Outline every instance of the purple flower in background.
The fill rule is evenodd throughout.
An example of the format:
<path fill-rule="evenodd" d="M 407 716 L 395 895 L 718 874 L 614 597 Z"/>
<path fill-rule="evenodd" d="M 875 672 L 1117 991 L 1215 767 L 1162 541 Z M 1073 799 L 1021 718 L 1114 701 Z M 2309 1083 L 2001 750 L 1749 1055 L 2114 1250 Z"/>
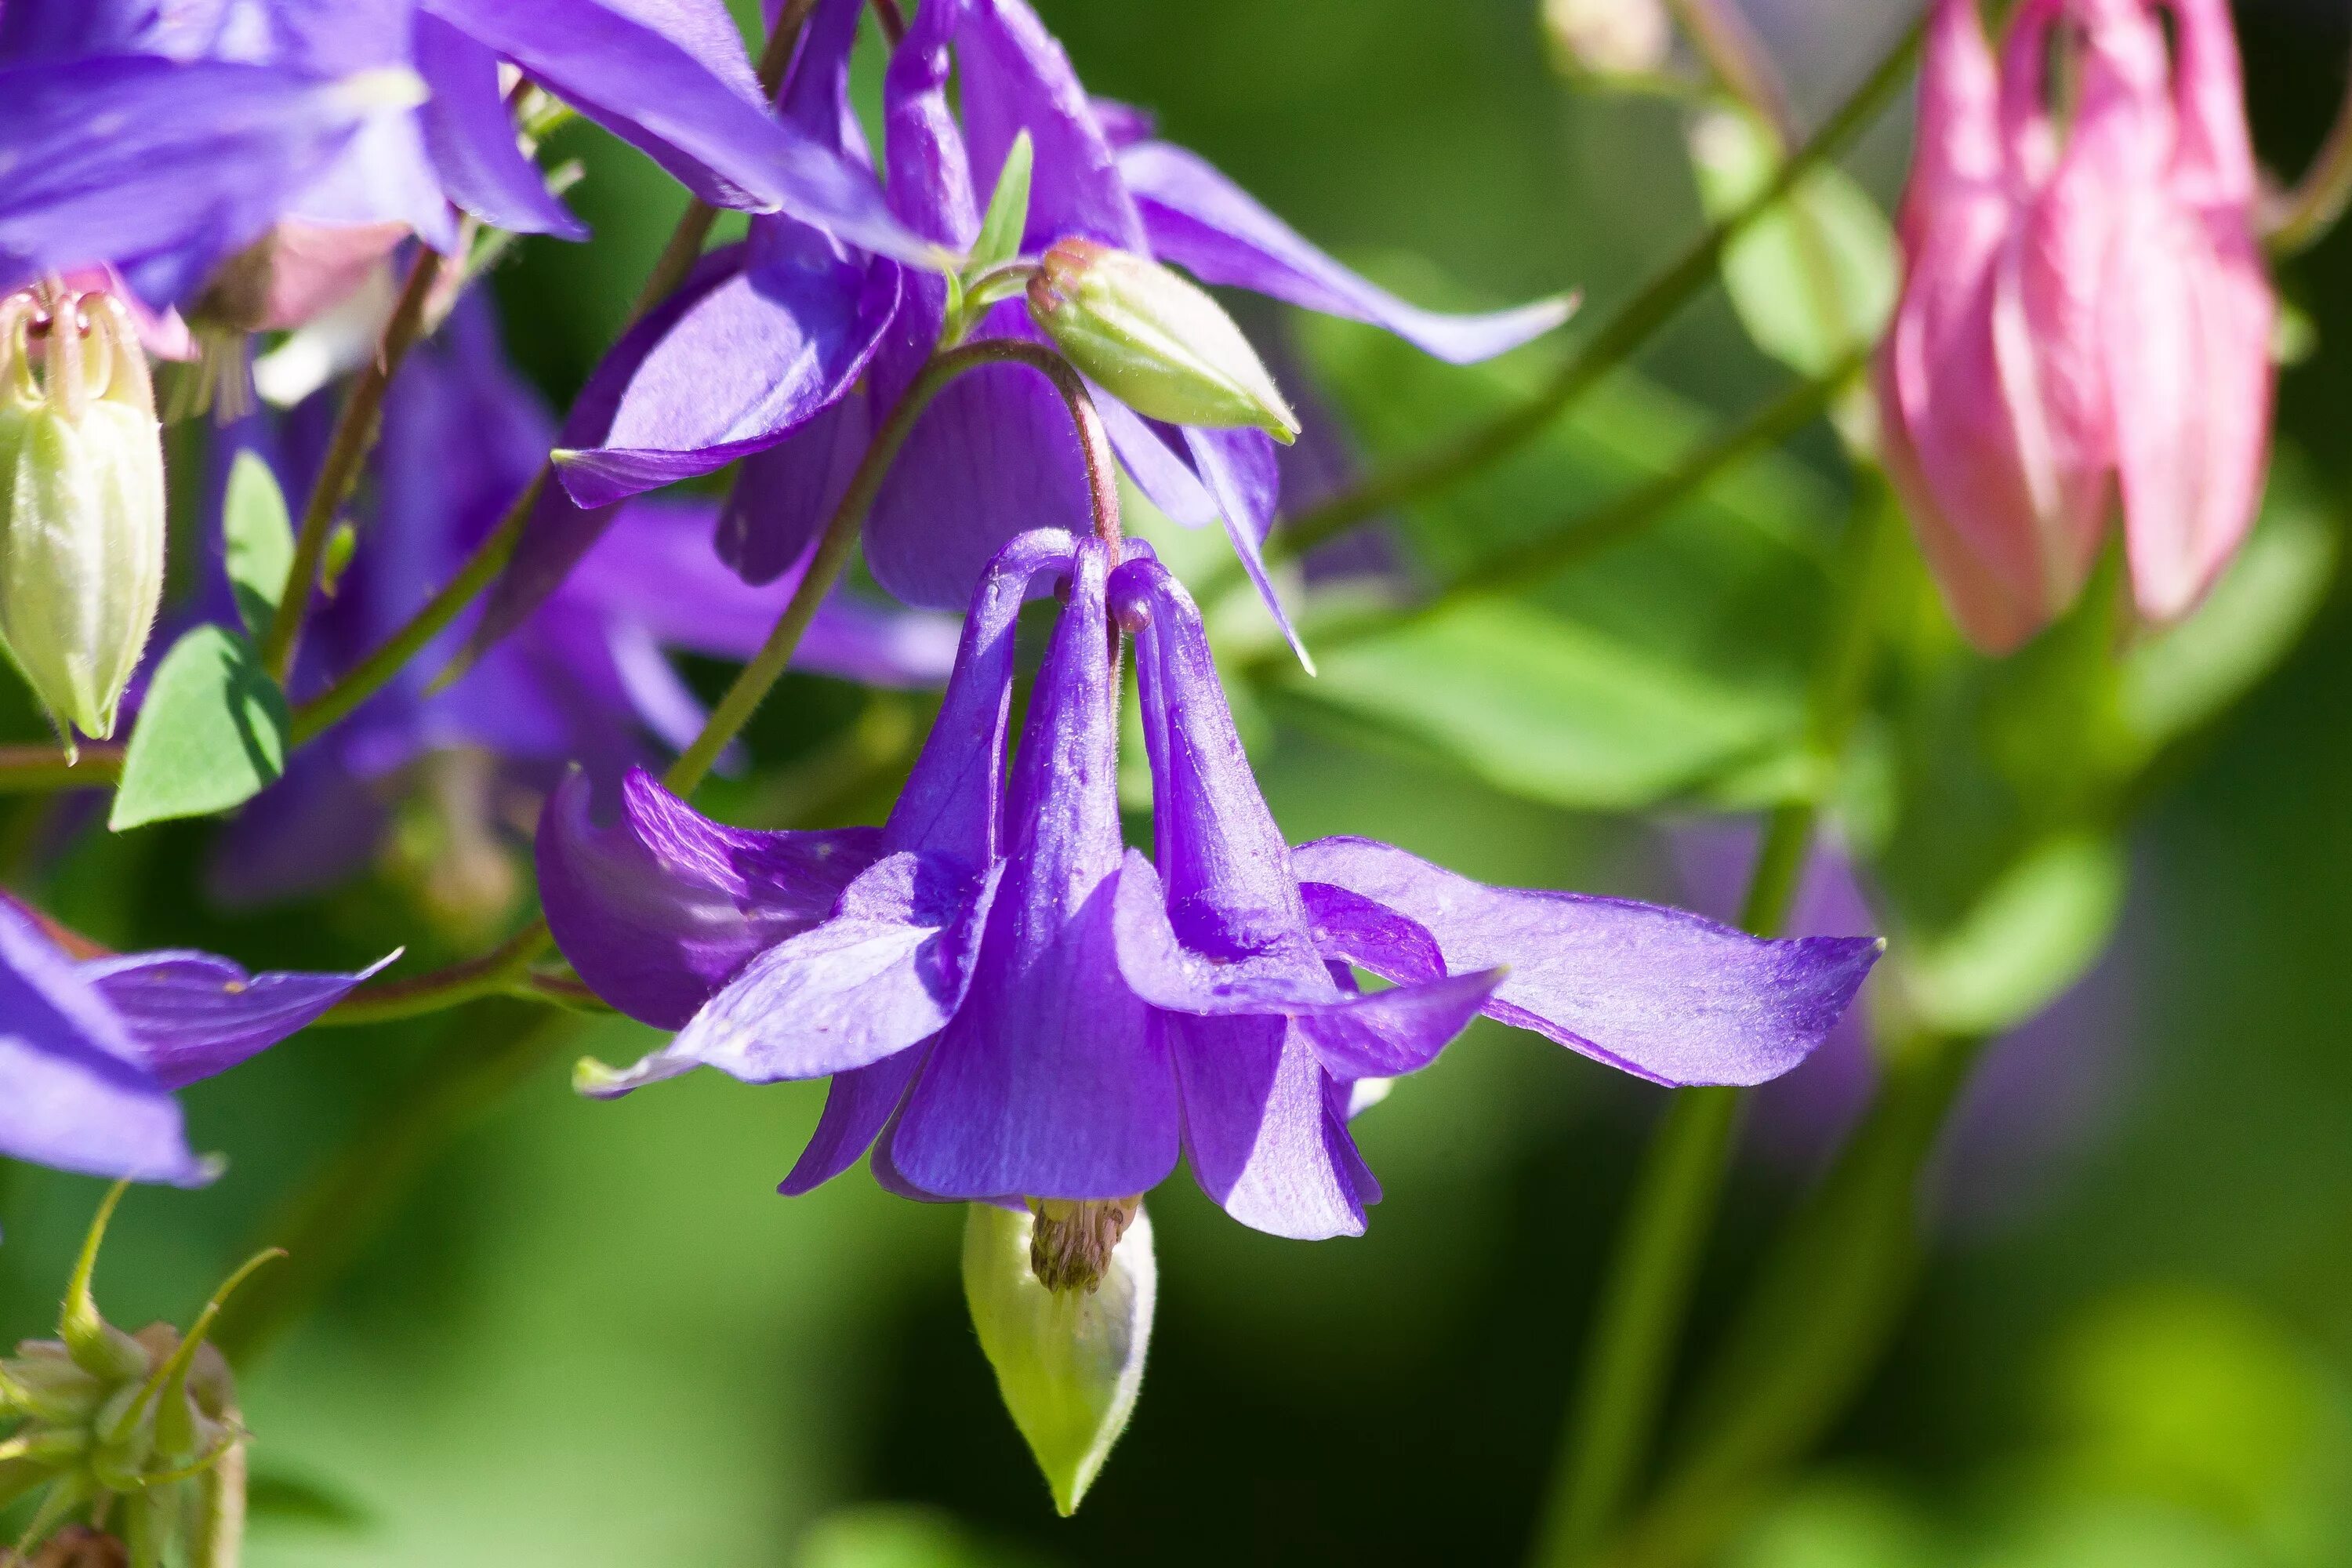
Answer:
<path fill-rule="evenodd" d="M 173 303 L 200 287 L 215 265 L 283 219 L 305 226 L 408 228 L 446 254 L 457 245 L 456 208 L 504 229 L 585 237 L 521 150 L 499 77 L 502 61 L 639 148 L 707 202 L 763 212 L 783 207 L 869 247 L 919 258 L 928 251 L 891 217 L 869 171 L 801 136 L 770 113 L 721 0 L 353 0 L 330 7 L 291 0 L 200 0 L 161 6 L 138 0 L 14 0 L 0 16 L 0 147 L 18 155 L 0 202 L 0 290 L 52 270 L 113 261 L 152 303 Z"/>
<path fill-rule="evenodd" d="M 764 590 L 745 586 L 710 551 L 711 504 L 638 502 L 525 627 L 446 690 L 431 691 L 432 649 L 333 731 L 294 755 L 286 778 L 249 806 L 230 834 L 215 876 L 215 890 L 236 901 L 317 890 L 357 868 L 380 843 L 391 783 L 428 753 L 456 750 L 486 752 L 543 789 L 572 761 L 608 782 L 647 756 L 646 738 L 682 750 L 701 729 L 705 711 L 668 662 L 669 649 L 742 660 L 763 642 L 802 569 Z M 503 360 L 488 310 L 470 300 L 404 364 L 387 398 L 373 515 L 335 594 L 313 617 L 291 685 L 297 700 L 315 694 L 390 637 L 457 567 L 532 479 L 550 439 L 547 415 Z M 799 651 L 797 667 L 883 686 L 924 687 L 943 680 L 953 660 L 956 629 L 948 617 L 875 606 L 842 591 L 823 605 Z M 332 409 L 320 397 L 290 415 L 276 455 L 295 495 L 315 467 Z"/>
<path fill-rule="evenodd" d="M 751 834 L 708 824 L 640 774 L 611 826 L 593 826 L 584 785 L 569 785 L 542 820 L 538 859 L 549 924 L 582 978 L 616 1007 L 678 1036 L 628 1073 L 589 1072 L 589 1091 L 614 1095 L 706 1065 L 754 1083 L 835 1075 L 824 1119 L 783 1190 L 802 1193 L 845 1169 L 871 1142 L 877 1180 L 910 1196 L 1118 1202 L 1154 1186 L 1185 1152 L 1204 1189 L 1246 1224 L 1297 1237 L 1359 1232 L 1377 1190 L 1344 1126 L 1350 1085 L 1424 1066 L 1479 1011 L 1661 1082 L 1757 1082 L 1795 1065 L 1834 1023 L 1877 955 L 1875 941 L 1761 942 L 1673 910 L 1576 895 L 1487 888 L 1371 841 L 1339 838 L 1286 850 L 1248 770 L 1191 599 L 1148 557 L 1109 573 L 1106 546 L 1045 529 L 1015 538 L 984 573 L 940 722 L 888 826 L 879 833 Z M 1159 867 L 1123 847 L 1117 798 L 1117 625 L 1137 631 Z M 999 809 L 1014 616 L 1042 574 L 1066 573 L 1068 590 Z M 1361 994 L 1349 964 L 1393 983 Z"/>
<path fill-rule="evenodd" d="M 730 557 L 754 579 L 798 553 L 833 511 L 871 437 L 940 342 L 948 301 L 943 279 L 907 270 L 888 300 L 883 264 L 835 249 L 821 267 L 795 239 L 786 269 L 756 236 L 737 261 L 709 267 L 659 322 L 648 321 L 599 373 L 612 400 L 567 435 L 562 474 L 572 500 L 591 512 L 535 518 L 483 630 L 488 641 L 550 590 L 594 531 L 593 510 L 636 491 L 749 456 L 726 524 Z M 992 186 L 1017 135 L 1031 136 L 1035 162 L 1024 254 L 1076 237 L 1184 266 L 1201 279 L 1384 326 L 1448 361 L 1481 360 L 1528 341 L 1564 321 L 1568 303 L 1553 300 L 1492 315 L 1454 318 L 1419 310 L 1383 293 L 1323 255 L 1195 155 L 1149 136 L 1141 115 L 1088 99 L 1063 51 L 1023 0 L 929 0 L 891 57 L 883 93 L 889 201 L 907 226 L 950 251 L 968 250 L 980 227 L 976 192 Z M 878 583 L 908 603 L 946 608 L 964 604 L 992 555 L 1017 529 L 1041 524 L 1083 532 L 1089 518 L 1082 460 L 1058 395 L 1034 370 L 1003 364 L 967 373 L 920 417 L 877 498 L 866 531 L 867 559 Z M 1262 588 L 1259 547 L 1274 515 L 1279 481 L 1273 441 L 1262 432 L 1163 426 L 1097 395 L 1122 463 L 1160 508 L 1189 526 L 1222 518 Z M 785 117 L 857 158 L 863 146 L 843 95 L 858 0 L 824 0 L 813 16 L 785 92 Z M 991 310 L 971 335 L 1037 337 L 1017 300 Z M 961 86 L 961 126 L 948 103 L 951 67 Z"/>
<path fill-rule="evenodd" d="M 0 1155 L 95 1175 L 196 1186 L 212 1178 L 217 1168 L 189 1150 L 174 1090 L 226 1071 L 312 1023 L 383 964 L 355 974 L 249 973 L 226 960 L 198 952 L 162 952 L 132 955 L 77 956 L 14 901 L 0 895 Z"/>

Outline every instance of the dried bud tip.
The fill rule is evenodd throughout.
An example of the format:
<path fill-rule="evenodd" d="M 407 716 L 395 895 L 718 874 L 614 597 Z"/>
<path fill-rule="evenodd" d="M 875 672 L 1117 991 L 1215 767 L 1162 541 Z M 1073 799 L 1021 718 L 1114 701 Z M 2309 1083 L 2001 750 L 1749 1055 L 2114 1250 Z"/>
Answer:
<path fill-rule="evenodd" d="M 1030 1239 L 1030 1264 L 1033 1276 L 1049 1290 L 1059 1292 L 1081 1289 L 1090 1293 L 1098 1289 L 1117 1246 L 1141 1208 L 1140 1195 L 1118 1200 L 1089 1201 L 1032 1199 L 1030 1205 L 1034 1218 Z"/>

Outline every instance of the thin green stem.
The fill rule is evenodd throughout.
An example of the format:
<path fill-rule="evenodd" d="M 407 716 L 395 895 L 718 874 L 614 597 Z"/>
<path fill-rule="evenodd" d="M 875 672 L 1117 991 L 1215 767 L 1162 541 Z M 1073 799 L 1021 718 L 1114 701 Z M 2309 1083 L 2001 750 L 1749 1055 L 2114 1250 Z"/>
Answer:
<path fill-rule="evenodd" d="M 2300 183 L 2282 200 L 2265 226 L 2264 242 L 2273 256 L 2286 257 L 2301 252 L 2320 240 L 2340 218 L 2352 198 L 2352 80 L 2348 80 L 2337 114 L 2316 157 Z"/>
<path fill-rule="evenodd" d="M 1635 1195 L 1616 1243 L 1533 1561 L 1540 1568 L 1579 1568 L 1598 1559 L 1648 1458 L 1696 1275 L 1732 1154 L 1742 1091 L 1728 1087 L 1677 1090 L 1638 1175 Z M 1883 481 L 1866 474 L 1852 526 L 1839 605 L 1827 634 L 1808 708 L 1806 745 L 1828 773 L 1843 752 L 1865 696 L 1885 582 L 1884 539 L 1895 525 Z M 1788 918 L 1814 835 L 1819 806 L 1810 798 L 1778 809 L 1769 819 L 1743 903 L 1741 925 L 1756 936 L 1775 935 Z"/>
<path fill-rule="evenodd" d="M 299 746 L 338 723 L 395 678 L 414 657 L 448 628 L 495 580 L 509 558 L 549 477 L 543 468 L 489 535 L 467 560 L 457 574 L 383 645 L 341 676 L 324 691 L 295 708 L 292 716 L 292 739 Z"/>
<path fill-rule="evenodd" d="M 488 953 L 421 975 L 365 984 L 318 1020 L 321 1026 L 343 1026 L 389 1022 L 427 1015 L 491 996 L 536 996 L 543 994 L 530 967 L 548 951 L 553 941 L 544 920 L 535 920 Z"/>
<path fill-rule="evenodd" d="M 1622 363 L 1714 280 L 1725 246 L 1778 203 L 1810 168 L 1843 149 L 1870 125 L 1908 79 L 1924 27 L 1924 20 L 1915 23 L 1819 131 L 1788 158 L 1753 201 L 1706 233 L 1689 250 L 1624 304 L 1560 367 L 1548 384 L 1527 404 L 1458 438 L 1444 448 L 1391 468 L 1288 521 L 1268 542 L 1269 561 L 1294 559 L 1387 510 L 1449 486 L 1507 457 L 1547 427 L 1584 393 Z"/>
<path fill-rule="evenodd" d="M 316 589 L 320 565 L 335 518 L 354 489 L 380 428 L 383 403 L 392 378 L 420 335 L 429 303 L 440 279 L 446 258 L 430 247 L 420 245 L 374 357 L 356 379 L 344 402 L 305 507 L 284 592 L 259 648 L 264 668 L 282 687 L 291 668 L 299 634 Z"/>
<path fill-rule="evenodd" d="M 879 428 L 821 536 L 811 562 L 770 637 L 714 708 L 700 735 L 670 769 L 664 782 L 678 795 L 691 795 L 784 673 L 817 609 L 830 593 L 855 548 L 862 524 L 900 447 L 929 401 L 960 374 L 994 363 L 1021 363 L 1047 375 L 1066 400 L 1084 452 L 1093 507 L 1099 524 L 1108 517 L 1115 538 L 1118 514 L 1116 468 L 1097 412 L 1075 370 L 1049 348 L 1016 340 L 992 339 L 962 345 L 934 356 Z"/>
<path fill-rule="evenodd" d="M 124 752 L 121 743 L 84 742 L 79 748 L 78 759 L 70 760 L 55 747 L 33 745 L 0 745 L 0 794 L 37 794 L 86 787 L 105 787 L 119 780 Z"/>
<path fill-rule="evenodd" d="M 1775 1245 L 1700 1386 L 1694 1430 L 1702 1435 L 1607 1559 L 1614 1568 L 1685 1568 L 1710 1560 L 1773 1479 L 1816 1443 L 1860 1385 L 1897 1323 L 1925 1254 L 1917 1222 L 1917 1185 L 1942 1127 L 1981 1050 L 1979 1039 L 1926 1037 L 1908 1041 L 1887 1065 L 1881 1092 L 1828 1174 Z"/>

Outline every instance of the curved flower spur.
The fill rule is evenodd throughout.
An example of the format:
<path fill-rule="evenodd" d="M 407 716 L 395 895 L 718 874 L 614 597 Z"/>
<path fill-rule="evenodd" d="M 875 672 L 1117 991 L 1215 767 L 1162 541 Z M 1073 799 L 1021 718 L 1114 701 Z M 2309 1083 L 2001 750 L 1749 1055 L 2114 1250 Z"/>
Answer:
<path fill-rule="evenodd" d="M 1358 1233 L 1378 1192 L 1345 1127 L 1350 1085 L 1423 1067 L 1480 1011 L 1660 1083 L 1756 1083 L 1795 1067 L 1836 1022 L 1881 950 L 1874 939 L 1759 940 L 1681 912 L 1622 900 L 1486 887 L 1370 840 L 1333 839 L 1286 850 L 1248 769 L 1190 595 L 1148 557 L 1108 571 L 1108 546 L 1043 530 L 1005 547 L 982 579 L 942 713 L 891 822 L 883 831 L 750 834 L 708 823 L 638 773 L 615 824 L 592 826 L 584 783 L 568 784 L 542 825 L 538 856 L 551 929 L 584 981 L 623 1011 L 680 1034 L 628 1072 L 583 1067 L 584 1090 L 612 1096 L 705 1065 L 753 1083 L 835 1075 L 824 1119 L 782 1190 L 800 1194 L 845 1169 L 872 1142 L 877 1180 L 907 1195 L 1125 1208 L 1172 1170 L 1181 1149 L 1204 1189 L 1245 1225 L 1295 1237 Z M 1123 847 L 1117 805 L 1116 625 L 1134 631 L 1154 786 L 1154 861 Z M 1049 573 L 1070 582 L 999 814 L 1013 624 L 1022 598 Z M 1362 994 L 1350 964 L 1394 984 Z"/>

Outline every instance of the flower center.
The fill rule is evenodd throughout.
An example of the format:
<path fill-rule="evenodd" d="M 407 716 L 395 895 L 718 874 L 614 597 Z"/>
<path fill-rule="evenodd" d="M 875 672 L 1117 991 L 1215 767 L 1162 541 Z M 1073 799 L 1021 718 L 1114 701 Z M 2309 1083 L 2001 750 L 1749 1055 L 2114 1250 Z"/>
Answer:
<path fill-rule="evenodd" d="M 1108 1270 L 1114 1250 L 1139 1211 L 1142 1198 L 1139 1195 L 1113 1200 L 1032 1199 L 1033 1225 L 1030 1254 L 1031 1270 L 1039 1282 L 1055 1292 L 1082 1289 L 1092 1294 Z"/>

